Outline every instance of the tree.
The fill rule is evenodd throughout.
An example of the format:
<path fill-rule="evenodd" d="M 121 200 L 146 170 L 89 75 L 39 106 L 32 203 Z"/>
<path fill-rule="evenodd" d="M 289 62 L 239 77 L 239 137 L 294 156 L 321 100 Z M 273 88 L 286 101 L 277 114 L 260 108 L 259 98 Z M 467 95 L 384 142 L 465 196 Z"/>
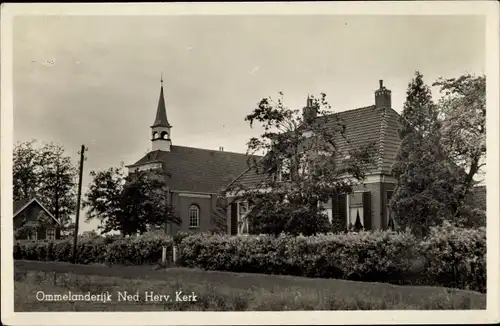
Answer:
<path fill-rule="evenodd" d="M 75 213 L 76 205 L 76 190 L 77 170 L 70 157 L 65 155 L 65 150 L 61 145 L 54 143 L 47 143 L 40 149 L 39 156 L 40 167 L 39 190 L 39 198 L 47 209 L 53 213 L 55 218 L 59 221 L 63 227 L 64 232 L 70 223 L 70 216 Z"/>
<path fill-rule="evenodd" d="M 283 101 L 283 92 L 276 101 L 271 98 L 263 98 L 258 105 L 245 119 L 252 128 L 255 123 L 259 123 L 263 129 L 262 136 L 249 139 L 247 153 L 251 155 L 264 152 L 265 156 L 258 161 L 254 157 L 250 163 L 253 170 L 265 178 L 256 185 L 232 184 L 231 190 L 241 194 L 235 200 L 246 201 L 252 207 L 249 220 L 250 232 L 277 234 L 282 232 L 306 235 L 329 231 L 332 229 L 324 210 L 324 204 L 337 194 L 351 191 L 353 185 L 364 177 L 364 168 L 371 160 L 370 150 L 373 144 L 367 144 L 362 148 L 349 148 L 349 141 L 345 135 L 346 127 L 337 115 L 333 115 L 324 93 L 320 98 L 309 97 L 302 115 L 299 110 L 289 109 Z M 341 152 L 337 145 L 339 141 L 345 142 L 349 151 Z M 347 174 L 352 178 L 341 178 Z M 343 159 L 347 155 L 351 156 L 347 159 Z"/>
<path fill-rule="evenodd" d="M 13 186 L 14 200 L 30 199 L 35 195 L 42 203 L 54 216 L 61 223 L 63 231 L 69 224 L 70 220 L 70 216 L 74 211 L 76 204 L 76 196 L 75 192 L 77 171 L 69 156 L 66 155 L 64 149 L 61 145 L 54 143 L 45 143 L 39 147 L 35 141 L 18 143 L 14 148 L 13 157 Z"/>
<path fill-rule="evenodd" d="M 146 232 L 152 227 L 163 226 L 167 223 L 180 224 L 181 220 L 176 216 L 172 205 L 166 203 L 166 187 L 159 173 L 152 171 L 134 173 L 126 176 L 122 168 L 112 168 L 98 172 L 92 171 L 91 175 L 93 179 L 83 201 L 83 205 L 87 209 L 87 220 L 95 218 L 101 221 L 104 225 L 100 227 L 102 235 L 114 231 L 119 231 L 124 235 L 131 235 Z"/>
<path fill-rule="evenodd" d="M 463 170 L 460 185 L 462 189 L 458 192 L 460 204 L 454 213 L 454 217 L 460 215 L 466 207 L 466 199 L 485 165 L 486 145 L 486 76 L 475 76 L 467 74 L 457 78 L 439 79 L 433 85 L 438 86 L 443 96 L 439 102 L 438 107 L 440 115 L 442 140 L 442 144 L 448 158 L 455 164 Z"/>
<path fill-rule="evenodd" d="M 440 225 L 444 219 L 449 218 L 457 206 L 456 193 L 456 186 L 459 170 L 449 162 L 441 145 L 441 127 L 438 117 L 437 106 L 433 103 L 431 92 L 428 86 L 424 84 L 423 75 L 417 71 L 414 78 L 408 85 L 407 95 L 400 121 L 399 135 L 401 143 L 392 172 L 399 182 L 390 203 L 397 224 L 403 228 L 408 228 L 418 236 L 425 236 L 431 226 Z"/>
<path fill-rule="evenodd" d="M 13 157 L 13 200 L 19 200 L 28 199 L 38 192 L 39 184 L 40 171 L 39 152 L 34 146 L 36 141 L 32 140 L 32 141 L 18 143 L 14 146 Z"/>

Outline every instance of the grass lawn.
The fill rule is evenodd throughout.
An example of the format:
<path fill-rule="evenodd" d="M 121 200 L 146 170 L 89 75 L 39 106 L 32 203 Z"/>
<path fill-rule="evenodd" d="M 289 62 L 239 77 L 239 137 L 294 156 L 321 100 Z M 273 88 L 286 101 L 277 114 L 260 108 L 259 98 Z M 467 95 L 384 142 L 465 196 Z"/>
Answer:
<path fill-rule="evenodd" d="M 157 270 L 152 266 L 113 266 L 77 265 L 55 262 L 16 261 L 14 265 L 15 281 L 15 311 L 152 311 L 175 310 L 219 311 L 265 310 L 269 311 L 288 310 L 346 310 L 457 309 L 486 309 L 486 295 L 476 292 L 437 287 L 409 286 L 399 286 L 381 283 L 369 283 L 330 279 L 315 279 L 287 276 L 204 271 L 184 268 L 169 268 Z M 78 301 L 38 301 L 36 295 L 39 290 L 47 294 L 66 294 L 70 291 L 75 294 L 99 294 L 106 291 L 111 294 L 112 301 L 106 303 Z M 145 293 L 152 292 L 161 295 L 169 295 L 168 301 L 158 302 L 147 300 Z M 118 292 L 123 294 L 126 290 L 130 294 L 139 293 L 137 301 L 118 301 Z M 196 301 L 177 301 L 176 292 L 196 295 Z"/>

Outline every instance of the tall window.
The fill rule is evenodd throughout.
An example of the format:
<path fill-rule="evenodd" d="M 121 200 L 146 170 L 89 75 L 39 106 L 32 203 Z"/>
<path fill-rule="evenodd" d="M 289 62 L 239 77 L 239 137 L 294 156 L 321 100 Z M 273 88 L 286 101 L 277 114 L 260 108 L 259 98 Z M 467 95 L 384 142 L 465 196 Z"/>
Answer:
<path fill-rule="evenodd" d="M 194 205 L 191 205 L 189 209 L 189 227 L 191 228 L 195 228 L 199 227 L 199 210 L 198 206 Z"/>
<path fill-rule="evenodd" d="M 238 234 L 249 234 L 248 218 L 247 216 L 250 211 L 249 207 L 248 202 L 244 201 L 238 203 Z"/>
<path fill-rule="evenodd" d="M 49 229 L 46 229 L 46 239 L 49 240 L 55 240 L 55 229 L 51 228 L 47 228 Z"/>
<path fill-rule="evenodd" d="M 348 195 L 347 199 L 348 203 L 348 228 L 352 230 L 362 230 L 364 227 L 364 212 L 362 192 L 355 192 Z"/>

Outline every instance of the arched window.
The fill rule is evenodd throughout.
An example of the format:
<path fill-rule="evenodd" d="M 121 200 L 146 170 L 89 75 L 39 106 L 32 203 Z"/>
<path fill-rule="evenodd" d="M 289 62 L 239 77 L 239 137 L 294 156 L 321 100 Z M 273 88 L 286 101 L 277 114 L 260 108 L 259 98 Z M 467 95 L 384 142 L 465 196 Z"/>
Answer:
<path fill-rule="evenodd" d="M 199 210 L 198 206 L 194 205 L 191 205 L 189 209 L 189 227 L 191 228 L 195 228 L 199 227 L 200 218 L 199 217 L 200 210 Z"/>
<path fill-rule="evenodd" d="M 168 133 L 166 131 L 162 131 L 164 132 L 161 132 L 161 139 L 168 139 Z"/>
<path fill-rule="evenodd" d="M 153 132 L 153 139 L 157 139 L 158 137 L 158 133 L 157 132 Z"/>

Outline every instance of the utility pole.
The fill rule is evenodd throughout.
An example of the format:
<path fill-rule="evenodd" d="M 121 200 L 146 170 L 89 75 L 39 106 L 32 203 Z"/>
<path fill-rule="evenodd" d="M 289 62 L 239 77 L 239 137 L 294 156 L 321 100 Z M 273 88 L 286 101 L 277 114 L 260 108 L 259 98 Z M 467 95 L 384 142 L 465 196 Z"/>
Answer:
<path fill-rule="evenodd" d="M 79 219 L 80 212 L 81 194 L 82 185 L 83 171 L 83 163 L 86 159 L 84 153 L 89 150 L 84 146 L 86 145 L 82 145 L 80 152 L 79 151 L 80 156 L 79 179 L 77 199 L 76 216 L 74 236 L 73 247 L 73 251 L 72 260 L 73 264 L 76 264 L 76 253 L 78 233 Z"/>

